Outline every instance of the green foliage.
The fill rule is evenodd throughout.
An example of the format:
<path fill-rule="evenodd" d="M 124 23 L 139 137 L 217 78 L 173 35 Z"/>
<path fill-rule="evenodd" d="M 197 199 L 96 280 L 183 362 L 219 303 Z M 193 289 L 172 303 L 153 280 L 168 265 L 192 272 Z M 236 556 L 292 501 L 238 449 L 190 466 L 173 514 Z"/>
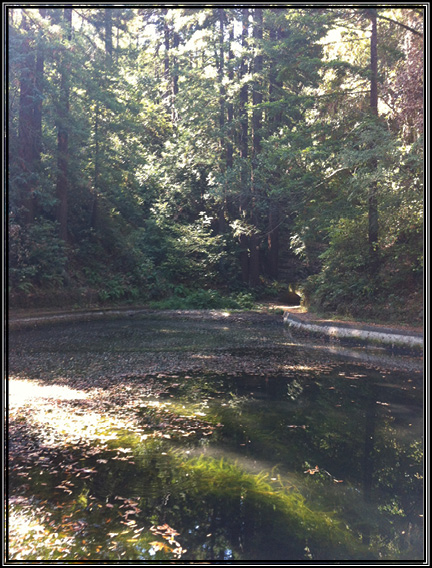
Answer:
<path fill-rule="evenodd" d="M 252 294 L 245 292 L 235 293 L 225 296 L 216 290 L 206 289 L 194 290 L 190 290 L 180 285 L 174 287 L 174 294 L 166 299 L 151 302 L 150 306 L 154 308 L 165 309 L 232 309 L 236 310 L 247 309 L 251 309 L 255 307 L 255 300 Z"/>
<path fill-rule="evenodd" d="M 203 216 L 191 225 L 171 225 L 167 245 L 167 253 L 161 267 L 169 280 L 185 284 L 192 282 L 202 286 L 217 279 L 219 263 L 224 255 L 223 236 L 211 234 L 210 220 Z"/>
<path fill-rule="evenodd" d="M 352 7 L 335 10 L 262 8 L 263 24 L 251 8 L 248 44 L 239 49 L 241 9 L 112 9 L 109 20 L 104 9 L 77 8 L 70 35 L 61 10 L 10 7 L 8 68 L 9 214 L 14 216 L 10 228 L 10 286 L 25 297 L 53 286 L 87 288 L 101 303 L 144 300 L 202 307 L 247 303 L 231 297 L 229 293 L 250 288 L 276 298 L 272 283 L 286 259 L 296 257 L 297 267 L 281 286 L 311 275 L 305 287 L 309 304 L 342 311 L 385 302 L 389 295 L 399 307 L 406 296 L 419 298 L 423 268 L 423 153 L 421 133 L 422 77 L 421 54 L 422 38 L 382 18 L 378 20 L 379 100 L 379 118 L 370 113 L 370 38 L 367 11 L 354 21 Z M 367 277 L 368 254 L 365 224 L 370 188 L 375 186 L 379 213 L 379 253 L 382 263 L 378 281 L 371 283 Z M 422 30 L 418 13 L 406 7 L 395 18 Z M 67 133 L 67 156 L 59 155 L 60 125 Z M 67 193 L 67 220 L 59 220 L 62 191 Z M 66 244 L 59 240 L 52 220 L 59 221 Z M 379 13 L 395 19 L 392 8 L 379 8 Z M 224 290 L 224 299 L 212 295 L 211 290 Z"/>
<path fill-rule="evenodd" d="M 62 285 L 66 261 L 66 254 L 64 242 L 58 238 L 56 223 L 44 220 L 29 227 L 23 227 L 15 223 L 10 223 L 9 238 L 9 282 L 12 292 L 18 291 L 29 292 L 36 286 L 46 286 L 50 287 Z"/>
<path fill-rule="evenodd" d="M 356 220 L 341 219 L 338 223 L 334 223 L 329 230 L 329 247 L 321 256 L 322 268 L 319 274 L 310 277 L 303 288 L 306 303 L 325 310 L 340 313 L 353 313 L 359 311 L 365 303 L 372 301 L 374 291 L 374 286 L 369 277 L 368 262 L 367 218 L 354 219 Z"/>

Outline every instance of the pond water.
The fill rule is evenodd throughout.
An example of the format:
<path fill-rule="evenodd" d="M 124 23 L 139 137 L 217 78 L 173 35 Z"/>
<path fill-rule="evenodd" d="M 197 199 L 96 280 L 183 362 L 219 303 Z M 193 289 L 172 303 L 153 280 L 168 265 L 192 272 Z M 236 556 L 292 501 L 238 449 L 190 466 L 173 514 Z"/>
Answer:
<path fill-rule="evenodd" d="M 281 315 L 216 313 L 160 314 L 142 312 L 136 315 L 28 328 L 9 333 L 9 560 L 179 561 L 304 560 L 418 560 L 423 558 L 423 377 L 421 359 L 386 354 L 380 350 L 346 349 L 296 338 L 283 328 Z"/>

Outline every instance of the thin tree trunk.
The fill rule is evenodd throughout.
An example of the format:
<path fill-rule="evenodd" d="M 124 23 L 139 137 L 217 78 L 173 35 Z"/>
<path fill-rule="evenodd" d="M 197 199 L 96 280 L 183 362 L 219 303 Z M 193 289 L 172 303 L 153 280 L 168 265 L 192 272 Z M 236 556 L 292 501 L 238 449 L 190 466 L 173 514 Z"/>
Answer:
<path fill-rule="evenodd" d="M 32 223 L 34 216 L 34 189 L 33 182 L 34 136 L 33 124 L 34 98 L 35 64 L 35 60 L 33 51 L 30 46 L 29 37 L 25 37 L 22 48 L 24 54 L 20 78 L 19 119 L 18 133 L 19 149 L 19 162 L 21 171 L 20 192 L 20 200 L 23 206 L 23 220 L 26 225 Z M 24 13 L 23 18 L 22 28 L 27 31 L 29 27 Z"/>
<path fill-rule="evenodd" d="M 91 221 L 91 228 L 98 230 L 98 197 L 99 187 L 100 165 L 99 133 L 99 105 L 97 102 L 95 110 L 94 135 L 95 143 L 94 166 L 93 196 L 92 208 Z"/>
<path fill-rule="evenodd" d="M 233 100 L 229 97 L 226 103 L 227 117 L 227 122 L 225 128 L 225 141 L 226 163 L 226 169 L 225 167 L 227 189 L 226 190 L 226 215 L 228 219 L 233 219 L 236 215 L 235 209 L 230 191 L 230 179 L 232 174 L 234 150 L 234 107 Z M 234 80 L 234 54 L 232 49 L 232 45 L 234 41 L 234 21 L 232 21 L 229 28 L 227 52 L 228 50 L 227 77 L 230 85 L 232 85 Z"/>
<path fill-rule="evenodd" d="M 219 24 L 219 61 L 218 70 L 219 92 L 219 140 L 221 159 L 221 168 L 222 174 L 224 174 L 226 163 L 223 162 L 222 156 L 225 150 L 225 136 L 224 132 L 225 122 L 225 98 L 224 75 L 224 59 L 225 55 L 224 50 L 224 34 L 225 12 L 223 8 L 218 8 Z M 221 205 L 218 214 L 219 233 L 224 233 L 226 229 L 225 217 L 226 201 L 226 195 L 227 191 L 226 184 L 226 179 L 223 180 L 223 192 Z"/>
<path fill-rule="evenodd" d="M 269 221 L 268 248 L 268 266 L 269 276 L 274 279 L 278 279 L 279 267 L 279 217 L 277 204 L 273 202 L 270 204 Z"/>
<path fill-rule="evenodd" d="M 268 219 L 269 231 L 267 239 L 268 251 L 268 274 L 272 279 L 277 279 L 279 275 L 279 213 L 278 204 L 270 196 Z M 278 90 L 282 88 L 282 84 L 277 78 L 276 67 L 270 63 L 269 68 L 269 79 L 268 94 L 269 102 L 273 103 L 278 100 Z M 267 125 L 271 133 L 274 132 L 281 121 L 281 112 L 271 108 L 267 117 Z M 281 30 L 277 29 L 272 26 L 269 30 L 269 38 L 271 43 L 276 43 L 281 37 Z"/>
<path fill-rule="evenodd" d="M 379 265 L 378 250 L 379 223 L 378 214 L 377 191 L 377 184 L 374 182 L 370 185 L 368 199 L 368 235 L 370 255 L 370 264 L 371 276 L 375 277 L 377 273 Z M 371 73 L 370 90 L 370 106 L 371 112 L 374 116 L 378 116 L 378 100 L 377 43 L 377 13 L 375 7 L 370 10 L 370 16 L 372 27 L 371 33 L 370 56 L 370 69 Z M 373 159 L 370 166 L 376 171 L 377 165 L 377 160 Z"/>
<path fill-rule="evenodd" d="M 59 233 L 61 238 L 67 242 L 68 216 L 68 187 L 69 151 L 69 92 L 70 88 L 69 83 L 69 67 L 65 60 L 65 56 L 63 53 L 61 61 L 60 100 L 60 105 L 58 121 L 57 143 L 58 157 L 57 161 L 58 169 L 56 191 L 56 196 L 58 201 L 56 213 L 56 218 L 59 224 Z M 65 8 L 63 13 L 64 23 L 69 41 L 71 38 L 72 8 Z"/>
<path fill-rule="evenodd" d="M 175 127 L 178 121 L 178 115 L 176 107 L 176 100 L 179 88 L 179 79 L 177 65 L 178 65 L 177 61 L 176 52 L 180 42 L 179 34 L 175 31 L 173 31 L 173 42 L 172 46 L 174 51 L 172 58 L 172 85 L 171 89 L 172 93 L 171 98 L 171 108 L 172 122 Z"/>
<path fill-rule="evenodd" d="M 163 98 L 168 104 L 170 106 L 170 76 L 170 31 L 167 19 L 167 14 L 168 10 L 166 8 L 162 10 L 163 18 L 164 45 L 164 80 L 166 88 Z"/>
<path fill-rule="evenodd" d="M 110 8 L 105 8 L 105 48 L 106 58 L 109 65 L 112 61 L 112 13 Z"/>
<path fill-rule="evenodd" d="M 44 49 L 40 42 L 37 47 L 36 57 L 35 84 L 33 115 L 33 170 L 37 178 L 35 182 L 36 188 L 36 193 L 34 197 L 33 213 L 37 216 L 38 204 L 37 194 L 40 189 L 40 181 L 39 177 L 41 173 L 42 137 L 42 110 L 43 94 L 44 72 Z M 42 18 L 46 18 L 46 9 L 42 7 L 39 11 Z"/>
<path fill-rule="evenodd" d="M 256 226 L 258 221 L 256 209 L 259 190 L 259 183 L 257 183 L 258 157 L 261 151 L 262 110 L 258 107 L 262 103 L 261 78 L 263 58 L 260 51 L 261 49 L 260 42 L 263 36 L 263 13 L 261 8 L 257 8 L 254 12 L 253 34 L 255 54 L 254 59 L 254 77 L 252 97 L 253 106 L 252 123 L 252 156 L 251 179 L 251 220 L 253 225 Z M 260 268 L 260 241 L 257 234 L 251 235 L 250 258 L 250 267 L 249 282 L 251 286 L 256 286 L 259 284 Z"/>
<path fill-rule="evenodd" d="M 240 90 L 239 111 L 240 133 L 241 182 L 240 213 L 242 216 L 247 213 L 246 208 L 249 184 L 248 166 L 247 162 L 248 156 L 248 119 L 246 106 L 248 101 L 248 88 L 247 84 L 243 84 Z M 240 242 L 240 260 L 243 282 L 248 283 L 249 279 L 248 237 L 244 234 L 239 236 Z M 245 51 L 248 45 L 249 9 L 243 9 L 242 30 L 242 49 Z M 240 67 L 240 78 L 243 79 L 246 75 L 247 71 L 247 67 L 245 55 L 243 55 Z"/>
<path fill-rule="evenodd" d="M 226 164 L 228 169 L 233 168 L 233 147 L 232 130 L 234 118 L 234 106 L 230 98 L 227 102 L 227 119 L 228 133 L 226 147 Z M 228 78 L 231 85 L 234 79 L 234 74 L 233 65 L 234 55 L 232 49 L 232 44 L 234 41 L 234 23 L 232 23 L 230 27 L 229 36 L 228 63 Z"/>
<path fill-rule="evenodd" d="M 240 155 L 243 161 L 248 158 L 248 119 L 246 106 L 248 101 L 248 88 L 247 84 L 242 84 L 240 91 L 240 97 L 239 114 L 241 130 L 240 135 Z M 243 10 L 242 35 L 242 49 L 246 50 L 248 43 L 248 23 L 249 11 L 247 8 Z M 240 67 L 240 77 L 242 80 L 246 76 L 247 70 L 247 65 L 245 56 L 243 54 Z"/>
<path fill-rule="evenodd" d="M 255 42 L 254 71 L 254 77 L 252 103 L 254 107 L 252 121 L 252 149 L 252 164 L 256 167 L 258 155 L 261 151 L 261 141 L 262 135 L 261 130 L 262 124 L 262 111 L 259 107 L 262 103 L 263 99 L 261 85 L 261 76 L 263 64 L 263 57 L 261 53 L 261 48 L 260 43 L 263 37 L 263 12 L 261 8 L 256 8 L 254 14 L 253 35 Z"/>

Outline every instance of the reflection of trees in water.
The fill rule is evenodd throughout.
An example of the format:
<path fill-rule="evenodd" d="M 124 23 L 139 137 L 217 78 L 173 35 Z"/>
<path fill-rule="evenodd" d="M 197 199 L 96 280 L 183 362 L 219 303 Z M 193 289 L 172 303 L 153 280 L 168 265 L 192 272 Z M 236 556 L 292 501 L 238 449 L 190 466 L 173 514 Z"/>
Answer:
<path fill-rule="evenodd" d="M 292 400 L 296 400 L 303 392 L 303 386 L 298 380 L 294 379 L 287 385 L 287 393 L 288 397 Z"/>
<path fill-rule="evenodd" d="M 287 543 L 288 519 L 279 509 L 282 501 L 273 501 L 273 491 L 256 496 L 240 479 L 235 489 L 229 480 L 215 491 L 214 486 L 223 471 L 208 476 L 204 471 L 200 477 L 182 469 L 170 455 L 173 447 L 193 450 L 195 456 L 208 448 L 207 459 L 216 448 L 227 458 L 240 461 L 239 471 L 245 473 L 245 460 L 255 461 L 268 471 L 278 462 L 287 477 L 295 478 L 308 506 L 315 512 L 332 510 L 376 551 L 391 551 L 395 558 L 402 549 L 414 557 L 421 548 L 419 516 L 422 502 L 422 446 L 406 423 L 421 419 L 414 414 L 422 403 L 418 391 L 409 390 L 413 376 L 393 371 L 387 376 L 369 367 L 339 362 L 318 346 L 315 355 L 307 351 L 308 358 L 301 358 L 302 349 L 277 351 L 287 373 L 250 376 L 246 374 L 186 376 L 166 372 L 157 379 L 142 374 L 143 367 L 131 361 L 136 372 L 117 374 L 110 366 L 124 366 L 130 360 L 117 352 L 115 361 L 104 347 L 103 354 L 73 351 L 74 360 L 82 361 L 82 385 L 101 386 L 99 376 L 103 373 L 110 390 L 103 390 L 98 406 L 109 402 L 111 415 L 116 394 L 115 419 L 126 420 L 131 435 L 134 412 L 139 419 L 135 431 L 144 426 L 144 413 L 150 426 L 162 436 L 170 433 L 171 438 L 152 446 L 147 441 L 133 448 L 133 456 L 100 453 L 92 457 L 81 452 L 79 467 L 94 468 L 85 488 L 102 506 L 100 511 L 113 512 L 105 503 L 113 504 L 120 511 L 114 496 L 139 495 L 141 512 L 136 520 L 147 527 L 150 522 L 166 523 L 182 532 L 179 542 L 190 551 L 188 558 L 203 556 L 221 560 L 271 549 L 274 554 L 303 558 L 305 542 Z M 56 339 L 44 331 L 31 331 L 42 339 L 36 369 L 27 349 L 17 350 L 16 365 L 27 365 L 48 377 L 51 383 L 60 383 L 60 371 L 51 376 L 45 355 L 51 358 Z M 169 401 L 175 401 L 168 412 L 156 411 L 141 401 L 140 396 L 147 393 L 150 384 Z M 86 419 L 86 433 L 91 430 L 89 407 L 84 405 L 85 396 L 77 405 L 74 425 Z M 62 339 L 58 360 L 63 372 L 71 357 L 62 352 L 70 336 Z M 195 437 L 174 438 L 174 429 L 188 432 L 186 422 L 197 432 Z M 320 468 L 315 475 L 305 475 L 304 461 Z M 99 365 L 92 375 L 82 360 L 91 356 L 91 364 Z M 249 359 L 257 353 L 244 347 L 238 358 Z M 46 424 L 52 428 L 56 412 L 50 406 Z M 199 422 L 189 414 L 202 410 L 207 415 Z M 118 327 L 112 321 L 112 329 L 103 338 L 104 346 Z M 220 422 L 224 425 L 207 437 L 212 425 Z M 71 368 L 76 389 L 81 375 Z M 148 339 L 153 330 L 148 329 L 138 340 Z M 78 336 L 74 339 L 78 345 L 89 338 Z M 396 402 L 407 414 L 396 414 Z M 34 477 L 46 483 L 48 475 Z M 22 438 L 20 429 L 12 442 Z M 318 555 L 319 542 L 311 551 Z M 259 356 L 271 356 L 271 349 Z M 72 411 L 72 402 L 63 408 Z M 314 521 L 307 517 L 305 527 Z"/>

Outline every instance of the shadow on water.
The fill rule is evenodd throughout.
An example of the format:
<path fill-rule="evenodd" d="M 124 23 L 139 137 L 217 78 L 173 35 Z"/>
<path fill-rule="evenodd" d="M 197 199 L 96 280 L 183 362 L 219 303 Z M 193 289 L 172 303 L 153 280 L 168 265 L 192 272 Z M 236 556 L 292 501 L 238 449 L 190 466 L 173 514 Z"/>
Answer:
<path fill-rule="evenodd" d="M 234 322 L 224 319 L 119 318 L 107 321 L 65 324 L 10 333 L 9 550 L 10 560 L 236 560 L 415 560 L 423 557 L 423 460 L 422 373 L 417 361 L 369 352 L 361 362 L 358 350 L 335 349 L 327 345 L 296 342 L 271 320 L 248 320 L 239 316 Z"/>

